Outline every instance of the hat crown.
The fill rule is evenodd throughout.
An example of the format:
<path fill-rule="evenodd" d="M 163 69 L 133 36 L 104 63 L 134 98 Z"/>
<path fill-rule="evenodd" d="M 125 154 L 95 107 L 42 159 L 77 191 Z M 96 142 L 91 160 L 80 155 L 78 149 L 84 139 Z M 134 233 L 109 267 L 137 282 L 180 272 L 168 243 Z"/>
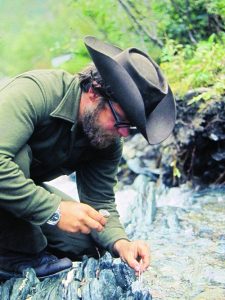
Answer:
<path fill-rule="evenodd" d="M 132 64 L 141 75 L 142 73 L 142 77 L 151 82 L 156 86 L 160 85 L 159 84 L 159 80 L 158 75 L 152 63 L 150 63 L 149 59 L 148 59 L 143 55 L 140 54 L 133 51 L 131 52 L 130 50 L 130 59 L 132 63 Z"/>
<path fill-rule="evenodd" d="M 158 66 L 151 58 L 146 56 L 143 52 L 135 48 L 128 48 L 115 56 L 114 58 L 128 73 L 132 79 L 135 83 L 139 91 L 142 96 L 144 102 L 146 117 L 153 111 L 160 101 L 164 98 L 168 91 L 168 86 L 166 81 L 163 75 Z"/>

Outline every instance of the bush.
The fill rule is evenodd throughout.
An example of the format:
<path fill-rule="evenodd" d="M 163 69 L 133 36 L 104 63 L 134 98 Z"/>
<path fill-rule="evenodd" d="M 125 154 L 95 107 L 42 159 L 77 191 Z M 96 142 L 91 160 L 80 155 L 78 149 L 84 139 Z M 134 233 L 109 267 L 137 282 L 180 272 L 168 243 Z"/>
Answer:
<path fill-rule="evenodd" d="M 161 66 L 166 74 L 171 85 L 175 93 L 180 96 L 183 96 L 188 90 L 200 87 L 209 87 L 208 91 L 202 96 L 206 100 L 225 93 L 225 59 L 224 52 L 225 34 L 221 34 L 219 39 L 214 33 L 208 40 L 199 42 L 196 46 L 185 45 L 180 44 L 173 40 L 168 40 L 165 47 L 162 52 L 161 59 Z"/>

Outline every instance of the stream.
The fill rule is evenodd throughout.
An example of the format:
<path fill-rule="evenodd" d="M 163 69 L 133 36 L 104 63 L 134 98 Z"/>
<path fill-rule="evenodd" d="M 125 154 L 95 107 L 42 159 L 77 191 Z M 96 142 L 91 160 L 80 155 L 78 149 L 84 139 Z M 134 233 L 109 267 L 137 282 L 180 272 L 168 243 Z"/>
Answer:
<path fill-rule="evenodd" d="M 31 269 L 23 278 L 12 279 L 0 285 L 0 299 L 8 300 L 15 299 L 27 299 L 31 300 L 42 299 L 50 300 L 63 299 L 69 300 L 79 299 L 90 300 L 131 299 L 136 300 L 140 299 L 169 300 L 175 299 L 184 300 L 225 300 L 225 186 L 212 186 L 192 189 L 188 183 L 177 187 L 167 187 L 159 183 L 160 172 L 154 164 L 154 160 L 144 159 L 149 149 L 135 137 L 136 145 L 125 147 L 124 158 L 128 166 L 132 171 L 132 175 L 127 169 L 122 171 L 129 174 L 119 181 L 116 192 L 116 201 L 121 220 L 130 239 L 145 239 L 149 245 L 151 252 L 151 264 L 147 271 L 139 278 L 135 278 L 134 273 L 119 259 L 113 260 L 109 253 L 99 260 L 87 259 L 77 265 L 69 272 L 58 278 L 46 279 L 40 283 L 35 274 Z M 74 177 L 62 176 L 50 183 L 75 198 L 78 198 Z M 145 162 L 144 166 L 139 162 Z M 136 147 L 136 152 L 132 151 Z"/>
<path fill-rule="evenodd" d="M 184 188 L 172 188 L 168 192 L 157 195 L 155 186 L 151 184 L 153 200 L 146 203 L 136 203 L 141 201 L 140 191 L 136 191 L 131 189 L 120 192 L 117 200 L 120 208 L 124 192 L 127 198 L 130 193 L 130 202 L 131 211 L 121 210 L 122 219 L 126 226 L 126 230 L 130 238 L 135 239 L 144 239 L 148 241 L 151 251 L 151 265 L 144 274 L 143 285 L 148 287 L 153 299 L 157 300 L 162 299 L 168 300 L 172 299 L 219 300 L 225 300 L 225 216 L 225 188 L 211 188 L 198 191 L 192 191 Z"/>

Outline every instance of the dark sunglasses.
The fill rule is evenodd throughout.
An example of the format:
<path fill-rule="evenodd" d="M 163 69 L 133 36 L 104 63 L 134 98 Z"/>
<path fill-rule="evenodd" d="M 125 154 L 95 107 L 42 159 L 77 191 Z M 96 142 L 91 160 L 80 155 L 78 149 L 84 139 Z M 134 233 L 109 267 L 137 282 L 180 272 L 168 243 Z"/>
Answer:
<path fill-rule="evenodd" d="M 118 115 L 115 110 L 111 101 L 112 100 L 107 100 L 112 113 L 114 117 L 115 121 L 114 127 L 117 128 L 121 128 L 136 129 L 136 127 L 131 125 L 130 123 L 125 121 L 121 121 Z"/>

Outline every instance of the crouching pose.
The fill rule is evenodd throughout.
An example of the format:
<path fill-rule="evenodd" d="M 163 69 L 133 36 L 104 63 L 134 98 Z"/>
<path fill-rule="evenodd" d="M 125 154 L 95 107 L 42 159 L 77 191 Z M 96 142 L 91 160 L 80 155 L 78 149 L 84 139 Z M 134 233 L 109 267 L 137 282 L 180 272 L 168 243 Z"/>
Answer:
<path fill-rule="evenodd" d="M 20 276 L 23 270 L 29 267 L 34 268 L 38 277 L 42 278 L 56 274 L 71 267 L 71 260 L 77 260 L 83 255 L 96 256 L 98 252 L 106 250 L 116 257 L 120 256 L 131 267 L 137 271 L 144 271 L 149 265 L 149 248 L 144 241 L 129 241 L 119 220 L 118 213 L 116 209 L 113 189 L 116 182 L 116 176 L 122 150 L 122 138 L 128 136 L 134 126 L 150 144 L 159 143 L 168 137 L 174 127 L 175 117 L 175 102 L 170 88 L 156 63 L 145 53 L 135 48 L 123 50 L 92 37 L 86 37 L 84 42 L 94 63 L 76 76 L 61 70 L 37 70 L 21 74 L 4 82 L 0 87 L 0 279 L 7 279 L 14 276 Z M 64 174 L 70 174 L 75 171 L 80 201 L 76 201 L 58 190 L 43 183 Z M 105 208 L 110 214 L 107 219 L 98 211 Z M 143 264 L 139 263 L 141 257 Z"/>

